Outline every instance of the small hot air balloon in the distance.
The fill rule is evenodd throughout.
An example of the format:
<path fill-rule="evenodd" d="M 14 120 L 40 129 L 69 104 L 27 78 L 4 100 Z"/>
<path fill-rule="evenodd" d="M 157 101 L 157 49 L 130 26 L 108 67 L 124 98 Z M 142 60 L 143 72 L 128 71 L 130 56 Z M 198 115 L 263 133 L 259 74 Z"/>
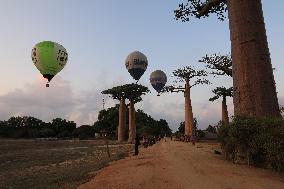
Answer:
<path fill-rule="evenodd" d="M 157 97 L 161 95 L 159 94 L 165 85 L 167 81 L 167 77 L 165 73 L 164 72 L 160 70 L 155 70 L 157 71 L 152 72 L 150 76 L 150 82 L 153 87 L 158 93 Z"/>
<path fill-rule="evenodd" d="M 43 76 L 45 78 L 48 80 L 46 87 L 49 87 L 49 83 L 54 76 L 63 69 L 66 64 L 68 59 L 68 55 L 66 49 L 61 45 L 55 42 L 48 41 L 44 41 L 35 45 L 33 49 L 32 50 L 31 57 L 34 64 Z"/>
<path fill-rule="evenodd" d="M 144 73 L 147 68 L 148 64 L 148 61 L 146 56 L 142 53 L 138 51 L 135 51 L 131 53 L 127 56 L 125 63 L 125 65 L 128 71 L 133 78 L 138 81 Z"/>

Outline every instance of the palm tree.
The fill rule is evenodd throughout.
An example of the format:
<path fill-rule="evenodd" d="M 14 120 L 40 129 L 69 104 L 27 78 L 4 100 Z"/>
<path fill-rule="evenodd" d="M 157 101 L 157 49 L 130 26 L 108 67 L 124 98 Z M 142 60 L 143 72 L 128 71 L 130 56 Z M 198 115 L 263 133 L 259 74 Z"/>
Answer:
<path fill-rule="evenodd" d="M 227 111 L 226 97 L 232 97 L 233 95 L 233 87 L 228 88 L 228 89 L 224 87 L 218 87 L 212 90 L 212 92 L 216 95 L 208 100 L 210 101 L 214 101 L 220 98 L 221 96 L 222 98 L 222 121 L 224 125 L 228 125 L 229 124 L 228 109 Z"/>

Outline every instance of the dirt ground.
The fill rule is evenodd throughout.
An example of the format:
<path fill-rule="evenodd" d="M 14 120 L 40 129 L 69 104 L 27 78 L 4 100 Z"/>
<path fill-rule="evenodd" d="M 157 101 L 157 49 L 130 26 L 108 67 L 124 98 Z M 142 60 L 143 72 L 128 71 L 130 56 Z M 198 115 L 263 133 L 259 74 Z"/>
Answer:
<path fill-rule="evenodd" d="M 244 165 L 237 165 L 227 161 L 223 160 L 221 156 L 213 153 L 213 150 L 218 148 L 218 144 L 210 143 L 198 143 L 194 146 L 189 143 L 184 143 L 176 141 L 162 140 L 157 144 L 146 149 L 142 148 L 138 156 L 133 156 L 117 161 L 111 163 L 110 165 L 95 173 L 94 179 L 80 186 L 79 189 L 160 189 L 158 188 L 167 189 L 284 189 L 284 177 L 276 173 L 268 170 L 251 167 Z"/>
<path fill-rule="evenodd" d="M 109 145 L 110 157 L 108 157 L 107 149 L 104 140 L 63 140 L 53 141 L 26 139 L 11 140 L 5 139 L 0 139 L 0 189 L 34 189 L 47 188 L 51 189 L 66 188 L 75 188 L 80 184 L 89 179 L 88 174 L 89 172 L 93 172 L 107 165 L 111 161 L 123 158 L 133 147 L 130 145 L 118 145 L 113 141 L 109 141 Z"/>

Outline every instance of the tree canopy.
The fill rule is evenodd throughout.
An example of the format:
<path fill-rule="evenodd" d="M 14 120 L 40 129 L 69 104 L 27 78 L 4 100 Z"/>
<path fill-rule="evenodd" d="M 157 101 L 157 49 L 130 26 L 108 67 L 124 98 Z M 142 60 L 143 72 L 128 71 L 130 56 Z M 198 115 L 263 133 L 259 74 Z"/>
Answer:
<path fill-rule="evenodd" d="M 209 80 L 208 80 L 203 77 L 207 76 L 207 72 L 204 70 L 198 70 L 191 66 L 185 66 L 185 67 L 177 69 L 173 71 L 173 76 L 177 79 L 173 82 L 177 84 L 183 82 L 187 82 L 187 81 L 191 83 L 189 87 L 191 87 L 190 88 L 200 84 L 210 84 Z M 171 85 L 169 86 L 165 86 L 162 92 L 180 92 L 180 91 L 184 92 L 184 87 L 180 86 L 182 85 L 174 86 L 176 85 Z"/>
<path fill-rule="evenodd" d="M 6 121 L 0 121 L 0 137 L 5 137 L 20 138 L 22 137 L 27 138 L 50 137 L 64 138 L 65 137 L 71 137 L 73 133 L 76 128 L 76 124 L 72 121 L 68 121 L 64 119 L 58 118 L 54 119 L 50 122 L 47 123 L 39 119 L 33 117 L 27 116 L 22 116 L 24 117 L 17 116 L 19 117 L 12 117 Z"/>
<path fill-rule="evenodd" d="M 207 55 L 207 54 L 198 61 L 200 62 L 206 64 L 206 68 L 208 68 L 213 71 L 209 72 L 209 73 L 215 75 L 213 76 L 220 75 L 226 75 L 232 77 L 232 59 L 230 55 L 223 55 L 217 54 Z"/>
<path fill-rule="evenodd" d="M 222 87 L 218 87 L 212 90 L 212 92 L 216 95 L 208 100 L 210 101 L 214 101 L 220 98 L 221 97 L 232 97 L 233 95 L 233 87 L 228 88 Z"/>
<path fill-rule="evenodd" d="M 138 135 L 151 136 L 158 136 L 169 135 L 171 134 L 171 130 L 168 125 L 167 121 L 163 119 L 157 120 L 156 120 L 149 115 L 142 111 L 142 110 L 138 109 L 135 113 L 136 123 L 136 130 Z M 98 119 L 99 120 L 94 123 L 94 127 L 96 132 L 106 132 L 110 134 L 116 133 L 116 131 L 118 124 L 118 104 L 114 107 L 109 108 L 106 110 L 101 110 L 99 114 Z M 126 124 L 128 124 L 128 119 L 126 119 Z M 127 111 L 129 111 L 128 108 Z M 125 115 L 128 116 L 128 114 Z M 127 134 L 126 132 L 125 135 Z"/>
<path fill-rule="evenodd" d="M 127 84 L 119 86 L 113 87 L 113 88 L 102 91 L 102 94 L 109 94 L 113 99 L 117 99 L 119 100 L 122 98 L 126 98 L 133 101 L 135 103 L 142 101 L 142 100 L 141 96 L 151 91 L 147 88 L 148 87 L 138 84 L 134 84 L 134 83 L 132 84 Z"/>
<path fill-rule="evenodd" d="M 179 4 L 178 9 L 174 10 L 176 20 L 180 20 L 183 22 L 189 21 L 189 17 L 194 16 L 192 17 L 201 18 L 209 17 L 210 14 L 216 14 L 219 20 L 223 21 L 226 17 L 225 13 L 227 10 L 227 6 L 226 1 L 228 0 L 188 0 L 184 3 Z"/>

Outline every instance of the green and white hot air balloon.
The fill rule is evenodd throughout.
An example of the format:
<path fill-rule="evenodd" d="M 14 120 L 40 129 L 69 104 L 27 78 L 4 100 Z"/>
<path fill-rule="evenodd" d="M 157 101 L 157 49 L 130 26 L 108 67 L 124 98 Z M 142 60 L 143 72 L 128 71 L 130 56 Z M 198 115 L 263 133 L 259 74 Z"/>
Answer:
<path fill-rule="evenodd" d="M 43 76 L 45 78 L 48 80 L 46 87 L 49 87 L 49 83 L 54 76 L 63 69 L 67 62 L 68 58 L 68 54 L 65 48 L 61 45 L 55 42 L 49 41 L 44 41 L 35 45 L 33 49 L 32 50 L 31 57 L 34 64 Z"/>

